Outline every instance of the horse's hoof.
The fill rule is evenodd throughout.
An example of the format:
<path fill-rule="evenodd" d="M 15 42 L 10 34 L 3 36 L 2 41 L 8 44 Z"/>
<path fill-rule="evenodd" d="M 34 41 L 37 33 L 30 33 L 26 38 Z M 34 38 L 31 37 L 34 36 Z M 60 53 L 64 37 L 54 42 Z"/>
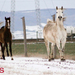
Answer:
<path fill-rule="evenodd" d="M 12 57 L 11 60 L 14 60 Z"/>
<path fill-rule="evenodd" d="M 50 61 L 51 61 L 51 59 L 47 60 Z"/>
<path fill-rule="evenodd" d="M 62 62 L 66 61 L 64 60 L 66 59 L 61 59 Z"/>
<path fill-rule="evenodd" d="M 5 58 L 2 59 L 5 60 Z"/>
<path fill-rule="evenodd" d="M 51 60 L 54 60 L 54 58 L 51 58 Z"/>
<path fill-rule="evenodd" d="M 5 60 L 5 57 L 3 57 L 3 60 Z"/>
<path fill-rule="evenodd" d="M 9 55 L 6 56 L 9 57 Z"/>

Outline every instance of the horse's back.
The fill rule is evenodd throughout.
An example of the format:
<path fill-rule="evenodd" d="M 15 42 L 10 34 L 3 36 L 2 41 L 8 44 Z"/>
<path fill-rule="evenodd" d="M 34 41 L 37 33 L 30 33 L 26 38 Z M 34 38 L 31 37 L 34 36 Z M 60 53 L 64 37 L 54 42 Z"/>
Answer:
<path fill-rule="evenodd" d="M 56 28 L 56 24 L 54 23 L 47 23 L 43 30 L 43 34 L 44 33 L 48 34 L 46 33 L 50 31 L 51 32 Z"/>
<path fill-rule="evenodd" d="M 3 33 L 4 29 L 5 28 L 1 28 L 0 31 L 0 33 Z"/>
<path fill-rule="evenodd" d="M 4 43 L 4 39 L 3 30 L 0 29 L 0 42 Z"/>
<path fill-rule="evenodd" d="M 4 34 L 3 36 L 4 32 L 4 27 L 3 25 L 0 29 L 0 42 L 2 42 L 3 44 L 4 40 Z"/>
<path fill-rule="evenodd" d="M 54 23 L 47 23 L 43 30 L 43 34 L 44 38 L 50 42 L 55 42 L 56 29 L 56 24 Z"/>

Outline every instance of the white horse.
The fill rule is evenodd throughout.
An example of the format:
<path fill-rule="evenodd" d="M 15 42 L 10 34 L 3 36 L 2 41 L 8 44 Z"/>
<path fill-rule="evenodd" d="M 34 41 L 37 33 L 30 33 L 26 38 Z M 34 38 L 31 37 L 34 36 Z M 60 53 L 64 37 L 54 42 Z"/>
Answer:
<path fill-rule="evenodd" d="M 43 34 L 45 42 L 45 43 L 47 50 L 49 62 L 51 59 L 54 59 L 53 55 L 54 51 L 53 53 L 54 49 L 55 43 L 59 51 L 60 55 L 60 58 L 63 62 L 65 60 L 64 55 L 63 51 L 64 53 L 65 42 L 66 44 L 67 33 L 63 25 L 63 7 L 60 8 L 56 7 L 56 22 L 54 22 L 48 19 L 47 22 L 47 23 L 43 30 Z M 51 45 L 51 53 L 50 55 L 49 42 L 53 43 Z M 61 44 L 60 45 L 60 43 L 61 43 Z"/>

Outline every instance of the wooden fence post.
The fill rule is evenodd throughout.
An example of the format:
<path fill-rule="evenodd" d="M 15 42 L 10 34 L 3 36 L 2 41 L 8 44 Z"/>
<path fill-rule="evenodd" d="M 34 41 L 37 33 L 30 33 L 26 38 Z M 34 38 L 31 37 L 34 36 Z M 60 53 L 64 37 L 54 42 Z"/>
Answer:
<path fill-rule="evenodd" d="M 56 50 L 56 44 L 54 47 L 54 53 L 53 57 L 56 58 L 56 53 L 57 55 Z"/>
<path fill-rule="evenodd" d="M 71 30 L 71 41 L 73 38 L 72 33 L 73 35 L 73 30 Z"/>
<path fill-rule="evenodd" d="M 22 17 L 23 24 L 23 28 L 24 38 L 24 48 L 25 56 L 27 56 L 27 47 L 26 36 L 26 28 L 25 23 L 25 19 L 26 18 Z"/>

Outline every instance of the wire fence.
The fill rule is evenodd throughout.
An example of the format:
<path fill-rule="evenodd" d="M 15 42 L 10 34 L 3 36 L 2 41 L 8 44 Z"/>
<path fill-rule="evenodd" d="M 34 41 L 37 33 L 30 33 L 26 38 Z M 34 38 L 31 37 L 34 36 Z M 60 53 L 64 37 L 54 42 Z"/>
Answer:
<path fill-rule="evenodd" d="M 27 45 L 27 56 L 30 57 L 28 56 L 33 57 L 31 56 L 38 57 L 42 57 L 47 58 L 47 52 L 46 47 L 44 42 L 35 42 L 37 41 L 33 42 L 35 41 L 31 42 L 32 41 L 29 42 L 28 40 Z M 75 42 L 71 41 L 70 42 L 68 41 L 65 46 L 65 48 L 64 53 L 66 58 L 69 59 L 75 59 Z M 15 43 L 17 42 L 14 43 L 14 41 L 12 45 L 13 55 L 16 56 L 25 56 L 24 45 L 24 43 L 22 42 Z M 56 50 L 56 58 L 59 58 L 59 53 L 57 47 Z M 32 38 L 32 40 L 33 40 L 33 39 Z M 51 44 L 50 43 L 50 45 L 51 45 Z"/>

